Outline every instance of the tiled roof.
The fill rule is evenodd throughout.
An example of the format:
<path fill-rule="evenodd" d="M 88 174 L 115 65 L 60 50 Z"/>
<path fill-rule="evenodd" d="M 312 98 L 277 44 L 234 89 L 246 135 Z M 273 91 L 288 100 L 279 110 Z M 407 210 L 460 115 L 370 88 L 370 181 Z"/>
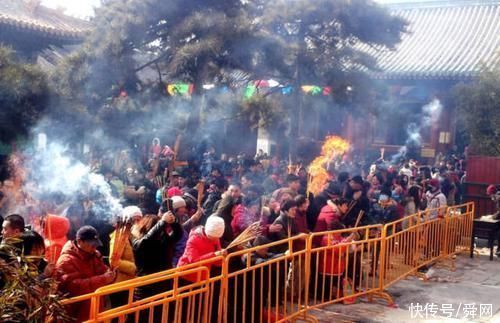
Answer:
<path fill-rule="evenodd" d="M 79 19 L 67 16 L 56 10 L 41 6 L 34 6 L 32 10 L 25 0 L 0 0 L 0 25 L 7 25 L 18 28 L 48 35 L 54 37 L 72 39 L 80 39 L 90 30 L 91 26 L 89 22 Z"/>
<path fill-rule="evenodd" d="M 442 5 L 434 3 L 430 6 L 407 7 L 401 6 L 392 8 L 392 13 L 401 17 L 409 22 L 409 32 L 402 37 L 402 41 L 397 45 L 395 50 L 380 50 L 366 46 L 362 49 L 376 57 L 381 71 L 372 74 L 377 78 L 390 79 L 410 79 L 421 78 L 444 79 L 461 79 L 475 77 L 484 66 L 491 66 L 498 61 L 500 54 L 500 1 L 484 1 L 468 2 L 456 0 Z"/>
<path fill-rule="evenodd" d="M 61 46 L 49 45 L 48 47 L 43 49 L 38 55 L 36 61 L 38 65 L 44 70 L 49 71 L 54 69 L 56 65 L 60 62 L 66 57 L 77 50 L 81 45 L 67 45 Z"/>

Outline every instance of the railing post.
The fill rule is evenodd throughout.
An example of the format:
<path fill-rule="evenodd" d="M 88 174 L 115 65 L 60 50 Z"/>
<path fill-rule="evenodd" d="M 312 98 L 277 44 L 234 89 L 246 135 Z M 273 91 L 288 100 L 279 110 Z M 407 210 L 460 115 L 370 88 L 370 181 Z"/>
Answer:
<path fill-rule="evenodd" d="M 385 263 L 387 258 L 386 255 L 387 250 L 386 244 L 387 246 L 387 224 L 383 226 L 381 234 L 380 246 L 379 271 L 379 292 L 383 292 L 384 290 L 385 274 L 386 276 L 385 270 L 386 272 L 386 263 Z"/>
<path fill-rule="evenodd" d="M 219 297 L 218 312 L 218 318 L 219 318 L 221 322 L 227 322 L 227 308 L 224 308 L 224 305 L 227 305 L 227 297 L 228 275 L 228 268 L 229 264 L 227 256 L 225 256 L 223 260 L 221 272 L 220 293 Z"/>
<path fill-rule="evenodd" d="M 312 249 L 312 236 L 310 235 L 309 234 L 306 240 L 306 244 L 305 263 L 304 262 L 305 270 L 305 278 L 306 282 L 305 286 L 304 307 L 304 318 L 307 317 L 309 305 L 309 300 L 310 278 L 311 259 Z"/>
<path fill-rule="evenodd" d="M 452 207 L 447 207 L 446 210 L 444 217 L 444 235 L 441 246 L 440 247 L 440 258 L 446 257 L 448 256 L 450 252 L 448 243 L 449 239 L 449 229 L 451 214 L 450 216 L 451 208 Z"/>
<path fill-rule="evenodd" d="M 95 321 L 97 317 L 97 314 L 99 310 L 99 296 L 95 296 L 95 295 L 91 297 L 90 302 L 89 321 Z"/>

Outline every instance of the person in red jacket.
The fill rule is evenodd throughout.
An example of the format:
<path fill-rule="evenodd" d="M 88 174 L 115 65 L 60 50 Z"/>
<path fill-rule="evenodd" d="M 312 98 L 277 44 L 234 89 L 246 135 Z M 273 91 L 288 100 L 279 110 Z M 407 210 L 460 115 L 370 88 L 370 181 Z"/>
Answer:
<path fill-rule="evenodd" d="M 76 240 L 67 242 L 64 246 L 56 265 L 56 278 L 59 283 L 58 287 L 60 292 L 70 297 L 81 295 L 93 292 L 97 289 L 113 282 L 115 278 L 116 273 L 108 268 L 103 261 L 102 257 L 96 248 L 101 245 L 96 229 L 90 226 L 83 226 L 77 231 Z M 77 321 L 81 322 L 87 320 L 89 315 L 89 301 L 82 303 L 76 303 L 68 312 L 77 318 Z"/>
<path fill-rule="evenodd" d="M 70 224 L 69 220 L 65 217 L 60 216 L 52 214 L 47 214 L 44 220 L 43 233 L 46 250 L 45 255 L 49 263 L 54 264 L 56 263 L 62 251 L 63 246 L 68 242 L 67 235 L 70 228 Z"/>
<path fill-rule="evenodd" d="M 231 225 L 234 237 L 237 237 L 246 229 L 252 224 L 261 220 L 261 216 L 260 212 L 261 206 L 260 199 L 251 200 L 244 198 L 243 204 L 239 204 L 232 208 L 232 218 Z"/>
<path fill-rule="evenodd" d="M 199 226 L 193 229 L 190 234 L 183 254 L 179 260 L 178 267 L 184 266 L 215 257 L 221 255 L 225 255 L 227 251 L 221 250 L 220 239 L 224 233 L 225 225 L 224 221 L 220 216 L 212 215 L 207 220 L 205 226 Z M 198 282 L 198 274 L 189 275 L 183 276 L 184 279 L 193 282 Z M 220 262 L 206 263 L 205 265 L 210 270 L 212 265 L 221 265 Z"/>
<path fill-rule="evenodd" d="M 211 215 L 207 220 L 205 226 L 199 226 L 191 230 L 186 246 L 185 250 L 178 263 L 178 267 L 184 266 L 219 256 L 225 256 L 227 253 L 225 249 L 221 249 L 220 238 L 224 235 L 225 223 L 224 219 L 216 215 Z M 181 276 L 181 285 L 189 285 L 207 277 L 203 277 L 196 273 Z M 212 300 L 212 304 L 209 304 L 209 313 L 210 317 L 209 322 L 217 322 L 217 317 L 218 303 Z M 194 317 L 188 317 L 187 309 L 188 307 L 188 299 L 185 299 L 185 304 L 183 304 L 182 322 L 193 321 L 198 322 L 197 312 Z M 210 262 L 204 264 L 210 272 L 214 272 L 212 266 L 221 266 L 221 260 Z M 218 300 L 220 288 L 220 283 L 215 283 L 213 287 L 213 300 Z M 194 308 L 203 308 L 203 304 L 198 305 L 194 304 Z"/>
<path fill-rule="evenodd" d="M 341 296 L 343 282 L 342 277 L 346 269 L 346 252 L 349 252 L 349 247 L 348 243 L 359 238 L 357 233 L 353 233 L 347 237 L 343 237 L 340 233 L 333 231 L 333 232 L 322 236 L 320 246 L 330 248 L 322 250 L 319 254 L 319 262 L 318 267 L 319 277 L 317 289 L 319 298 L 329 300 L 336 297 Z M 328 229 L 333 230 L 338 229 L 333 222 Z"/>
<path fill-rule="evenodd" d="M 339 198 L 334 200 L 328 200 L 326 205 L 322 208 L 317 220 L 314 232 L 322 232 L 327 231 L 329 227 L 340 227 L 341 225 L 342 216 L 345 215 L 348 210 L 348 203 L 346 199 L 342 198 Z M 319 236 L 313 241 L 316 246 L 321 243 L 321 237 Z"/>

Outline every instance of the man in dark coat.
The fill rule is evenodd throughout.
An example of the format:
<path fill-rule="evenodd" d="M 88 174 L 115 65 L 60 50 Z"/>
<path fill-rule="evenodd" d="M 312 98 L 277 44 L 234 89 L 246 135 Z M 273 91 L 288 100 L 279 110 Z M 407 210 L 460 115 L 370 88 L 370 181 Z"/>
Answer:
<path fill-rule="evenodd" d="M 201 223 L 203 224 L 206 222 L 206 218 L 210 215 L 216 211 L 215 206 L 216 202 L 222 199 L 222 193 L 226 190 L 228 184 L 226 180 L 222 178 L 218 178 L 213 180 L 212 184 L 210 186 L 212 191 L 209 193 L 207 198 L 203 205 L 203 210 L 204 208 L 205 215 L 202 219 Z"/>
<path fill-rule="evenodd" d="M 353 177 L 345 186 L 344 195 L 345 198 L 350 201 L 351 208 L 349 212 L 344 216 L 342 220 L 343 224 L 348 227 L 352 227 L 355 225 L 358 215 L 362 210 L 366 216 L 370 209 L 370 202 L 367 196 L 367 192 L 365 189 L 364 182 L 361 176 L 358 175 Z M 360 223 L 361 225 L 368 224 L 365 220 Z"/>
<path fill-rule="evenodd" d="M 234 236 L 231 225 L 232 219 L 232 214 L 233 208 L 241 202 L 241 188 L 239 184 L 231 184 L 228 189 L 224 194 L 217 207 L 216 215 L 222 217 L 225 223 L 225 228 L 224 233 L 221 239 L 221 246 L 224 248 L 232 242 L 235 237 Z"/>
<path fill-rule="evenodd" d="M 273 241 L 277 241 L 292 237 L 298 234 L 297 225 L 296 227 L 295 219 L 297 212 L 297 202 L 294 200 L 287 200 L 281 205 L 280 210 L 280 215 L 276 219 L 273 224 L 275 225 L 279 225 L 283 228 L 281 230 L 270 235 Z M 282 245 L 275 246 L 275 251 L 281 253 L 285 252 L 288 248 L 288 244 L 284 244 Z"/>

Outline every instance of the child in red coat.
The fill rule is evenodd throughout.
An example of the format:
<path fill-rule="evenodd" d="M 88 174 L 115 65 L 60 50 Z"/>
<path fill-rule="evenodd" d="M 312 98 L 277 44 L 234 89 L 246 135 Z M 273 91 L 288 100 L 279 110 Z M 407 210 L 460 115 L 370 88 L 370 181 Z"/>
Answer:
<path fill-rule="evenodd" d="M 208 218 L 204 227 L 200 226 L 193 229 L 190 234 L 183 254 L 179 260 L 178 267 L 179 267 L 195 263 L 221 255 L 225 255 L 227 251 L 221 250 L 220 239 L 224 232 L 225 225 L 224 220 L 220 217 L 213 215 Z M 193 274 L 182 277 L 191 282 L 195 282 L 199 280 L 197 274 Z M 212 265 L 216 265 L 221 266 L 220 261 L 216 261 L 203 264 L 210 270 Z"/>
<path fill-rule="evenodd" d="M 220 217 L 212 214 L 207 220 L 205 226 L 199 226 L 191 230 L 189 237 L 187 241 L 185 250 L 178 263 L 178 267 L 184 266 L 202 261 L 219 256 L 224 256 L 227 254 L 226 250 L 221 249 L 220 240 L 224 233 L 225 227 L 225 221 Z M 212 291 L 213 293 L 212 304 L 209 304 L 209 321 L 217 321 L 217 314 L 218 302 L 213 300 L 218 300 L 220 288 L 220 283 L 214 283 Z M 182 276 L 180 281 L 181 285 L 186 286 L 208 278 L 201 273 L 195 273 Z M 186 309 L 188 308 L 189 300 L 186 298 L 183 305 L 182 322 L 195 321 L 199 321 L 198 312 L 194 313 L 195 317 L 191 317 L 192 313 L 187 313 Z M 219 267 L 222 265 L 220 260 L 209 261 L 203 264 L 211 272 L 214 265 Z M 196 304 L 198 301 L 197 297 L 190 300 L 195 303 L 193 308 L 203 308 L 203 304 Z"/>

